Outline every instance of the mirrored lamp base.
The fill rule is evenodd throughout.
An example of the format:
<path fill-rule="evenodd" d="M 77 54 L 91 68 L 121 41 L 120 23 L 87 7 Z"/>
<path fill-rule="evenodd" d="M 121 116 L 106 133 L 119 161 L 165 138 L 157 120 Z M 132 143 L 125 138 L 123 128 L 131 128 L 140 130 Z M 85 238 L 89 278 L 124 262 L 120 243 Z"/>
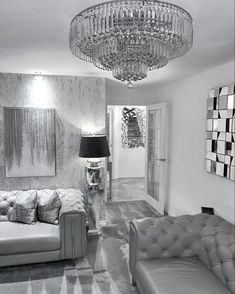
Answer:
<path fill-rule="evenodd" d="M 85 189 L 89 191 L 95 191 L 99 190 L 104 189 L 104 168 L 98 165 L 100 164 L 101 160 L 97 161 L 93 161 L 89 160 L 89 166 L 88 164 L 85 168 Z"/>

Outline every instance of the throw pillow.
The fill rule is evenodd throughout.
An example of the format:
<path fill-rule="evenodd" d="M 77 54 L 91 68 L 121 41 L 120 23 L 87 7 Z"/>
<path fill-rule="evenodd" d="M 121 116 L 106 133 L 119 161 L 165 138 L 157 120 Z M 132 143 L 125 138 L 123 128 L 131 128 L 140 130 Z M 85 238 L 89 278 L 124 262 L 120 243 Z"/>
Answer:
<path fill-rule="evenodd" d="M 58 224 L 58 220 L 59 212 L 61 206 L 61 202 L 59 194 L 55 191 L 51 190 L 40 190 L 42 191 L 37 191 L 38 197 L 38 220 L 49 223 L 54 224 Z"/>
<path fill-rule="evenodd" d="M 12 209 L 8 215 L 10 221 L 19 222 L 21 222 L 27 224 L 32 224 L 36 223 L 36 217 L 37 199 L 37 195 L 35 191 L 19 191 L 16 196 L 16 198 Z"/>

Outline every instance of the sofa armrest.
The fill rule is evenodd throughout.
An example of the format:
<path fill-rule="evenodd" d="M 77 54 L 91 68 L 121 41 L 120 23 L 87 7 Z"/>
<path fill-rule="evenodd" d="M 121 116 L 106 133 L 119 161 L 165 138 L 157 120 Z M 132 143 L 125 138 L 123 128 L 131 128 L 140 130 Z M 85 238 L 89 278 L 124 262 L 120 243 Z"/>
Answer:
<path fill-rule="evenodd" d="M 60 194 L 61 202 L 61 207 L 59 217 L 60 234 L 61 242 L 61 259 L 73 259 L 84 256 L 86 249 L 87 245 L 86 224 L 86 215 L 84 205 L 84 201 L 83 194 L 79 190 L 71 189 L 60 189 L 56 191 Z"/>
<path fill-rule="evenodd" d="M 174 217 L 168 217 L 170 216 L 155 218 L 147 218 L 130 222 L 130 236 L 129 259 L 130 270 L 134 279 L 135 279 L 135 271 L 136 263 L 140 260 L 152 258 L 170 258 L 179 257 L 194 256 L 193 249 L 199 235 L 202 226 L 202 222 L 192 222 L 192 216 L 184 215 L 186 216 Z"/>

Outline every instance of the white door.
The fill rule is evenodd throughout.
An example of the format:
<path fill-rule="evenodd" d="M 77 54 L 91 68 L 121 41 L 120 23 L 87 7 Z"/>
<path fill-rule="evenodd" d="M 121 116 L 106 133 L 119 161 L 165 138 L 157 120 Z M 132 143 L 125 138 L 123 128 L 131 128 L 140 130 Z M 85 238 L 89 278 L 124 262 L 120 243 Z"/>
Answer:
<path fill-rule="evenodd" d="M 164 214 L 165 202 L 167 194 L 167 178 L 168 154 L 167 150 L 168 145 L 167 141 L 168 137 L 168 103 L 158 103 L 160 104 L 149 105 L 146 109 L 146 152 L 146 160 L 145 183 L 145 200 L 156 209 L 157 209 L 160 214 Z"/>

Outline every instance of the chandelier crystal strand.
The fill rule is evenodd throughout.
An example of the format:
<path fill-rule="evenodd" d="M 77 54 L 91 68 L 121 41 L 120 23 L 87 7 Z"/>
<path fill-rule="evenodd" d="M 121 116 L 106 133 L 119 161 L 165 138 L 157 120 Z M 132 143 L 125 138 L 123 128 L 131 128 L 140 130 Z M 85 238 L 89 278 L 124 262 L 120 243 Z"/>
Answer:
<path fill-rule="evenodd" d="M 141 80 L 146 77 L 149 70 L 157 69 L 166 65 L 168 61 L 183 55 L 191 48 L 193 41 L 193 28 L 191 15 L 184 9 L 170 3 L 154 0 L 145 1 L 129 0 L 125 1 L 121 0 L 117 0 L 96 5 L 86 9 L 80 13 L 72 20 L 70 30 L 70 48 L 73 54 L 82 59 L 93 64 L 100 69 L 112 71 L 113 77 L 119 80 L 129 82 Z"/>

